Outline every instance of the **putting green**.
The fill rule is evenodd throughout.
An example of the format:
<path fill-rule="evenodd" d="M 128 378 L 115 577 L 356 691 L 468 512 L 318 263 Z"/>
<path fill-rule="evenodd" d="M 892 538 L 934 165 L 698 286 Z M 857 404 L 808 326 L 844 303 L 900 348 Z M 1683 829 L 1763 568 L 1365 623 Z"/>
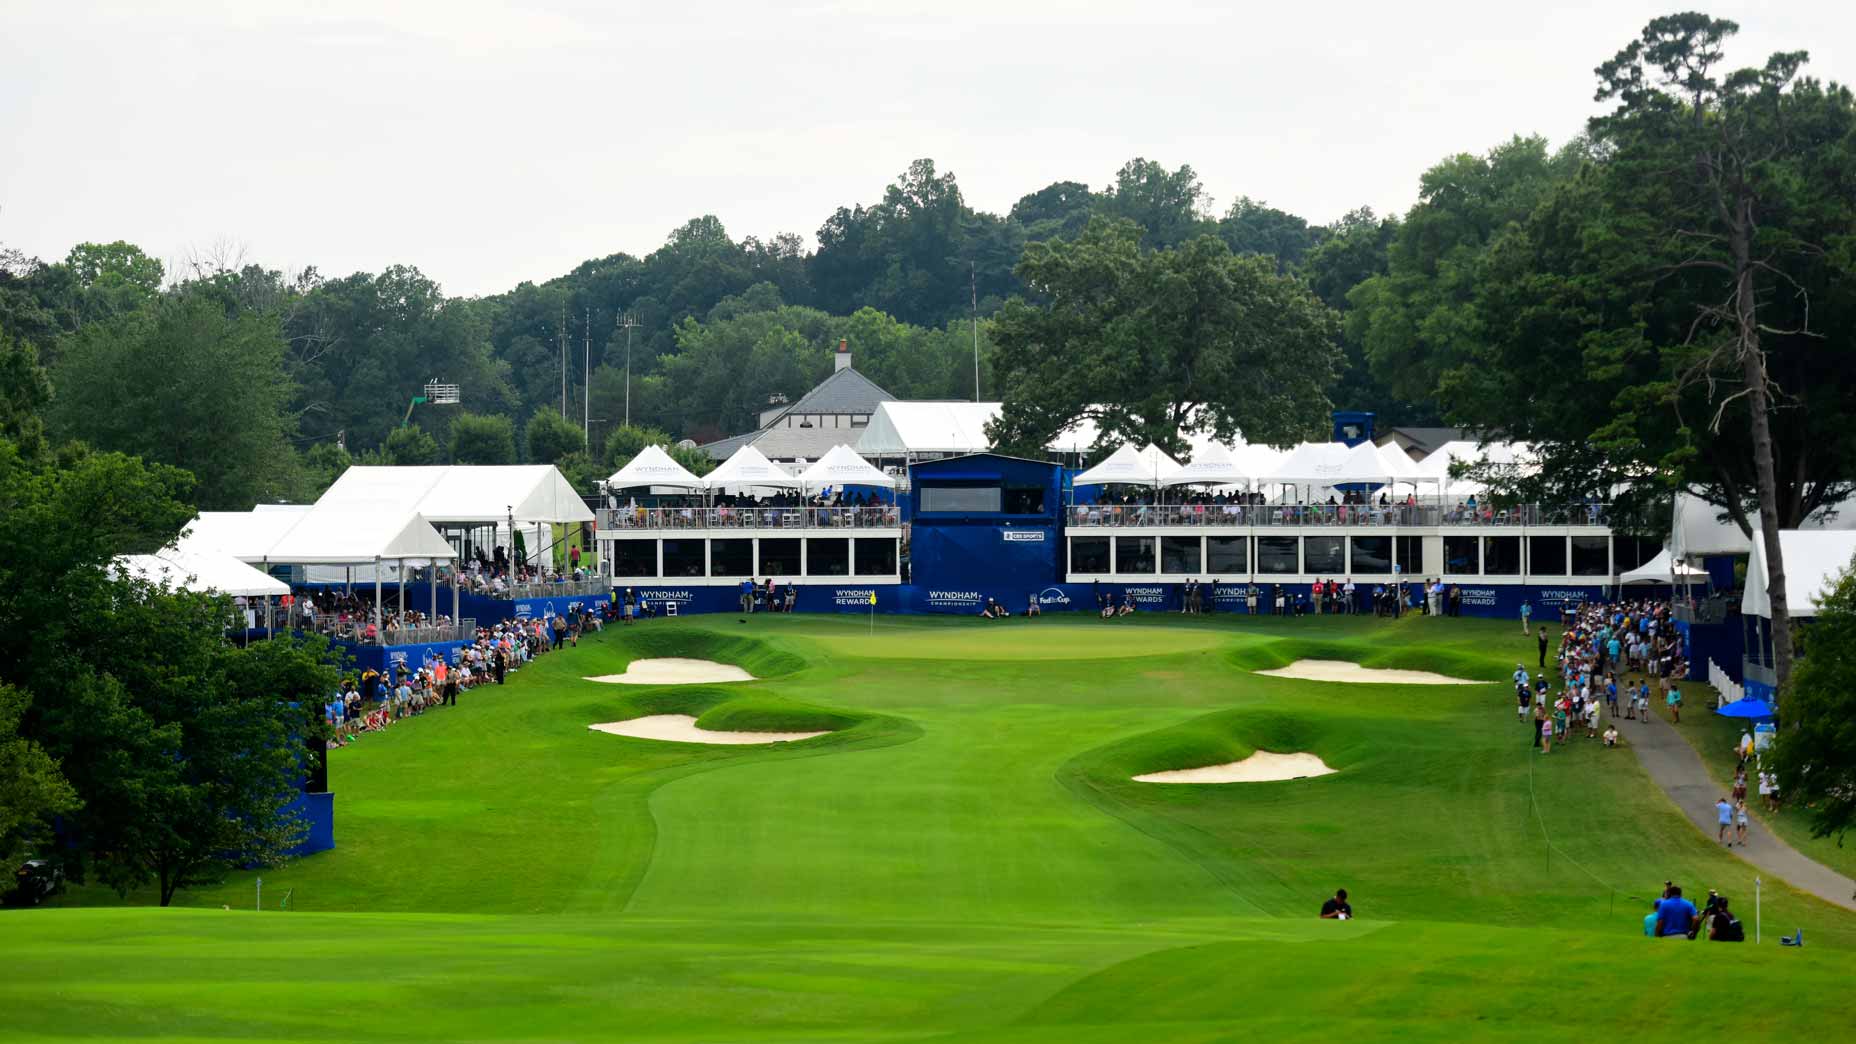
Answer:
<path fill-rule="evenodd" d="M 73 908 L 119 903 L 112 894 L 75 888 L 59 908 L 0 917 L 13 969 L 0 982 L 0 1037 L 116 1036 L 248 1039 L 422 1036 L 486 1039 L 918 1039 L 940 1035 L 1007 1040 L 1227 1039 L 1236 1028 L 1300 1040 L 1339 1035 L 1737 1037 L 1836 1030 L 1856 917 L 1768 880 L 1762 914 L 1768 945 L 1726 948 L 1643 941 L 1644 900 L 1665 878 L 1726 893 L 1750 914 L 1753 872 L 1695 832 L 1624 752 L 1582 743 L 1533 755 L 1503 686 L 1322 685 L 1252 673 L 1299 659 L 1335 659 L 1470 678 L 1502 678 L 1525 649 L 1509 624 L 1468 620 L 1242 620 L 1147 616 L 1109 621 L 1069 613 L 1031 621 L 780 616 L 662 619 L 608 632 L 433 713 L 331 753 L 339 848 L 263 874 L 267 913 L 239 913 L 253 904 L 252 875 L 180 894 L 183 910 Z M 1312 752 L 1339 771 L 1329 777 L 1220 787 L 1142 785 L 1135 774 L 1241 760 L 1257 750 Z M 589 733 L 586 722 L 687 713 L 709 729 L 831 731 L 800 745 L 707 748 Z M 738 664 L 761 680 L 736 686 L 613 686 L 584 681 L 640 658 L 681 656 Z M 1515 969 L 1647 985 L 1626 1001 L 1565 1006 L 1543 1028 Z M 1717 998 L 1721 981 L 1762 1000 L 1698 1021 L 1672 1014 Z M 1359 921 L 1317 922 L 1314 909 L 1338 885 L 1351 890 Z M 1804 926 L 1812 948 L 1780 951 L 1771 936 Z M 349 1003 L 378 985 L 383 1004 Z"/>

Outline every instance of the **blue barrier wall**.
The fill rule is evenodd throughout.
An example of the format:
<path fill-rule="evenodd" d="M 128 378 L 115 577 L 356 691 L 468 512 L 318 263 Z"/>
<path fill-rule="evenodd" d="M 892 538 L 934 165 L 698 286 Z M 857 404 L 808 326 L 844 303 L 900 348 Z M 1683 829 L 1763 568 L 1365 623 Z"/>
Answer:
<path fill-rule="evenodd" d="M 334 816 L 332 792 L 308 793 L 299 792 L 288 807 L 288 812 L 300 818 L 308 828 L 304 840 L 285 853 L 289 856 L 303 856 L 334 848 L 333 822 Z"/>

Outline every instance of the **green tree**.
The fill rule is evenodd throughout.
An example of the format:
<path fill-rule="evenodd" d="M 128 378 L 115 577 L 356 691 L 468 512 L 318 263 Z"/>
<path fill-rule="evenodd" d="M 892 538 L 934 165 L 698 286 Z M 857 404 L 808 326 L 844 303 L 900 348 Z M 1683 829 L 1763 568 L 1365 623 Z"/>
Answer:
<path fill-rule="evenodd" d="M 1363 281 L 1348 293 L 1347 336 L 1361 344 L 1377 379 L 1405 401 L 1422 401 L 1432 396 L 1442 373 L 1465 363 L 1488 336 L 1476 303 L 1485 276 L 1488 243 L 1508 226 L 1527 217 L 1556 181 L 1570 176 L 1583 154 L 1576 147 L 1551 154 L 1544 138 L 1515 138 L 1482 156 L 1458 154 L 1429 169 L 1420 182 L 1420 202 L 1412 207 L 1390 243 L 1386 271 Z"/>
<path fill-rule="evenodd" d="M 619 425 L 607 437 L 604 447 L 604 462 L 609 469 L 616 470 L 622 468 L 646 447 L 653 445 L 671 447 L 675 442 L 669 435 L 658 429 L 645 427 Z"/>
<path fill-rule="evenodd" d="M 514 426 L 507 417 L 462 413 L 454 418 L 450 426 L 449 454 L 452 464 L 479 465 L 513 465 L 516 459 Z"/>
<path fill-rule="evenodd" d="M 1846 568 L 1826 593 L 1818 599 L 1818 611 L 1805 636 L 1809 655 L 1799 660 L 1788 685 L 1780 690 L 1779 709 L 1780 727 L 1773 756 L 1784 792 L 1792 804 L 1810 809 L 1814 835 L 1842 837 L 1856 819 L 1856 732 L 1849 723 L 1856 721 L 1856 569 Z"/>
<path fill-rule="evenodd" d="M 75 791 L 61 774 L 58 763 L 35 742 L 20 735 L 21 721 L 30 702 L 27 692 L 0 683 L 0 859 L 11 868 L 25 849 L 47 837 L 46 825 L 53 816 L 74 811 L 80 804 Z"/>
<path fill-rule="evenodd" d="M 34 456 L 44 448 L 44 430 L 43 413 L 50 399 L 50 384 L 44 369 L 39 365 L 36 350 L 28 343 L 17 342 L 4 329 L 0 329 L 0 438 L 11 440 L 26 456 Z"/>
<path fill-rule="evenodd" d="M 73 247 L 63 263 L 72 273 L 81 289 L 79 309 L 85 321 L 104 319 L 139 309 L 159 295 L 164 274 L 163 264 L 132 244 L 118 240 L 110 244 L 81 243 Z"/>
<path fill-rule="evenodd" d="M 417 424 L 393 429 L 388 435 L 382 448 L 393 464 L 400 466 L 422 466 L 439 464 L 441 460 L 441 451 L 437 441 Z"/>
<path fill-rule="evenodd" d="M 1171 172 L 1157 162 L 1138 157 L 1125 164 L 1116 174 L 1115 181 L 1097 200 L 1094 213 L 1102 217 L 1132 221 L 1142 230 L 1141 243 L 1150 248 L 1174 247 L 1215 229 L 1203 211 L 1210 203 L 1196 172 L 1187 164 Z"/>
<path fill-rule="evenodd" d="M 223 597 L 171 592 L 117 576 L 109 565 L 117 553 L 153 550 L 172 539 L 194 512 L 183 500 L 191 479 L 180 470 L 114 454 L 77 451 L 35 461 L 22 459 L 10 442 L 0 441 L 0 683 L 32 693 L 17 733 L 57 762 L 84 807 L 64 813 L 69 844 L 58 848 L 75 880 L 95 879 L 125 892 L 152 882 L 165 906 L 180 887 L 217 877 L 232 865 L 273 863 L 301 832 L 285 809 L 303 773 L 303 741 L 313 735 L 312 707 L 332 683 L 325 647 L 283 639 L 237 650 L 223 639 L 232 605 Z"/>
<path fill-rule="evenodd" d="M 530 463 L 556 463 L 571 453 L 585 451 L 585 433 L 581 427 L 562 417 L 559 411 L 542 406 L 531 416 L 523 431 L 528 450 L 527 458 Z"/>
<path fill-rule="evenodd" d="M 1276 259 L 1279 272 L 1286 272 L 1302 262 L 1304 257 L 1323 240 L 1325 229 L 1307 224 L 1306 220 L 1245 196 L 1235 201 L 1217 226 L 1217 233 L 1235 253 L 1269 256 Z"/>
<path fill-rule="evenodd" d="M 210 510 L 239 510 L 287 495 L 297 481 L 294 454 L 288 440 L 295 428 L 288 407 L 292 389 L 283 372 L 283 341 L 275 318 L 248 314 L 231 318 L 209 299 L 185 296 L 162 300 L 148 310 L 85 326 L 67 339 L 52 381 L 51 427 L 57 435 L 187 469 L 196 477 L 198 504 Z"/>
<path fill-rule="evenodd" d="M 1039 304 L 1010 300 L 994 321 L 995 363 L 1004 395 L 1003 411 L 988 433 L 999 445 L 1031 453 L 1073 421 L 1087 416 L 1104 432 L 1102 451 L 1121 441 L 1152 441 L 1175 453 L 1183 451 L 1187 434 L 1199 431 L 1283 444 L 1318 432 L 1326 424 L 1326 390 L 1339 362 L 1334 313 L 1265 258 L 1235 256 L 1221 241 L 1206 235 L 1169 250 L 1143 250 L 1133 224 L 1096 221 L 1075 241 L 1031 245 L 1019 267 L 1019 275 L 1039 296 Z"/>
<path fill-rule="evenodd" d="M 1340 378 L 1329 395 L 1338 407 L 1376 412 L 1381 429 L 1397 425 L 1434 425 L 1442 422 L 1442 413 L 1434 400 L 1427 398 L 1415 401 L 1399 399 L 1372 370 L 1356 324 L 1347 322 L 1350 290 L 1362 283 L 1387 271 L 1389 250 L 1400 226 L 1396 218 L 1378 219 L 1369 208 L 1359 208 L 1325 230 L 1320 243 L 1304 256 L 1298 269 L 1312 292 L 1342 316 L 1342 348 L 1344 361 Z"/>
<path fill-rule="evenodd" d="M 306 500 L 314 500 L 327 490 L 355 461 L 344 447 L 333 441 L 315 443 L 304 453 L 302 470 L 305 484 Z"/>

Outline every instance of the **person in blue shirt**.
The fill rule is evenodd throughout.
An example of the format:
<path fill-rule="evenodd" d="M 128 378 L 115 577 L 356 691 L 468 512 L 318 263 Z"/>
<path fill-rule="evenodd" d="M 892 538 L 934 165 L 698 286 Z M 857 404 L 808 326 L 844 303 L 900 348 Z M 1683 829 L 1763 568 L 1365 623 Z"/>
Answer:
<path fill-rule="evenodd" d="M 1687 937 L 1698 913 L 1693 903 L 1682 897 L 1680 886 L 1671 886 L 1666 897 L 1657 908 L 1657 937 Z"/>
<path fill-rule="evenodd" d="M 1733 806 L 1726 797 L 1722 795 L 1715 806 L 1718 824 L 1717 840 L 1732 848 L 1733 842 L 1729 837 L 1729 832 L 1733 827 L 1733 818 L 1734 810 Z"/>
<path fill-rule="evenodd" d="M 1524 635 L 1529 634 L 1529 623 L 1533 610 L 1530 600 L 1524 600 L 1520 607 L 1520 611 L 1521 628 Z"/>

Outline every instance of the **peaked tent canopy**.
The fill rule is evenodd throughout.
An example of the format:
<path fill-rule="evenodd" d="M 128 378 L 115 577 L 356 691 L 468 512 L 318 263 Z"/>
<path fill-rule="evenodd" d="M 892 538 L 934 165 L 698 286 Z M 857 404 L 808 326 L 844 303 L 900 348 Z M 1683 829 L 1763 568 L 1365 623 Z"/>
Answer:
<path fill-rule="evenodd" d="M 1705 583 L 1708 579 L 1707 572 L 1684 563 L 1675 563 L 1669 550 L 1665 549 L 1644 565 L 1619 575 L 1619 583 L 1625 585 L 1648 584 L 1684 584 Z"/>
<path fill-rule="evenodd" d="M 1235 460 L 1231 451 L 1221 444 L 1210 442 L 1201 447 L 1196 448 L 1191 461 L 1163 480 L 1162 484 L 1168 486 L 1191 484 L 1226 485 L 1244 482 L 1255 476 L 1244 471 Z"/>
<path fill-rule="evenodd" d="M 1856 556 L 1856 530 L 1781 530 L 1779 536 L 1784 557 L 1788 610 L 1793 617 L 1816 616 L 1820 596 L 1826 593 Z M 1752 551 L 1747 568 L 1741 609 L 1743 614 L 1771 618 L 1771 608 L 1764 539 L 1752 542 Z"/>
<path fill-rule="evenodd" d="M 290 586 L 230 555 L 201 551 L 185 551 L 170 546 L 153 555 L 122 555 L 114 559 L 114 567 L 120 574 L 136 577 L 156 585 L 177 590 L 212 592 L 245 597 L 284 596 L 290 593 Z"/>
<path fill-rule="evenodd" d="M 787 471 L 772 462 L 759 450 L 752 445 L 743 445 L 713 471 L 703 478 L 704 487 L 712 490 L 722 488 L 786 489 L 799 488 L 800 482 Z"/>
<path fill-rule="evenodd" d="M 871 456 L 900 456 L 918 454 L 962 454 L 988 451 L 991 445 L 984 428 L 1000 411 L 1002 404 L 995 402 L 940 401 L 892 401 L 879 404 L 855 447 L 859 453 Z"/>
<path fill-rule="evenodd" d="M 175 548 L 185 554 L 226 555 L 247 563 L 263 561 L 271 547 L 312 509 L 307 505 L 262 505 L 250 512 L 202 512 L 191 522 L 174 544 Z"/>
<path fill-rule="evenodd" d="M 847 445 L 836 445 L 797 477 L 803 488 L 814 489 L 830 486 L 874 486 L 893 489 L 896 482 L 891 476 L 870 464 Z"/>
<path fill-rule="evenodd" d="M 1302 443 L 1287 455 L 1266 479 L 1278 483 L 1316 485 L 1330 487 L 1344 484 L 1367 483 L 1385 484 L 1397 477 L 1381 457 L 1376 446 L 1369 442 L 1351 446 L 1338 442 Z"/>
<path fill-rule="evenodd" d="M 373 510 L 356 510 L 319 504 L 267 551 L 265 559 L 270 562 L 310 565 L 322 564 L 339 565 L 403 559 L 413 562 L 455 558 L 454 550 L 423 516 L 416 514 L 391 514 Z"/>
<path fill-rule="evenodd" d="M 1151 444 L 1137 451 L 1132 444 L 1124 444 L 1099 463 L 1076 476 L 1072 483 L 1076 486 L 1114 484 L 1145 485 L 1154 486 L 1171 477 L 1180 470 L 1180 465 L 1156 446 Z"/>
<path fill-rule="evenodd" d="M 519 523 L 576 523 L 593 521 L 592 512 L 554 465 L 470 466 L 458 465 L 411 467 L 354 466 L 347 469 L 315 504 L 318 509 L 383 511 L 390 515 L 415 513 L 435 524 L 483 524 L 508 521 L 511 516 Z"/>
<path fill-rule="evenodd" d="M 703 479 L 695 475 L 674 459 L 660 446 L 652 445 L 644 448 L 607 480 L 607 486 L 614 489 L 647 486 L 661 486 L 694 490 L 706 489 Z"/>

